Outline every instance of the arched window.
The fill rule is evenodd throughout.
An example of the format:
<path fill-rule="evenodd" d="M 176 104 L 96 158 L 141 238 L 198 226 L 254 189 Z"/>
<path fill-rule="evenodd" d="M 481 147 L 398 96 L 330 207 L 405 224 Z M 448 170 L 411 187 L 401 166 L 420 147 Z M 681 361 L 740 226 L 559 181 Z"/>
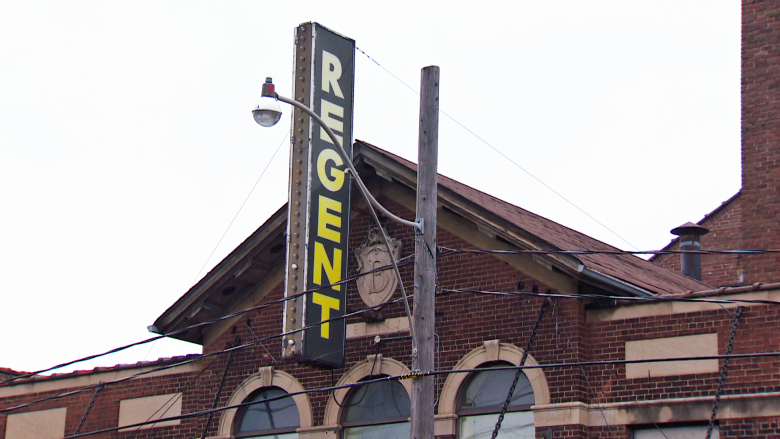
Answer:
<path fill-rule="evenodd" d="M 296 429 L 300 426 L 300 419 L 297 406 L 292 397 L 286 396 L 287 392 L 277 387 L 263 387 L 253 392 L 244 402 L 257 402 L 240 408 L 236 416 L 236 429 L 234 434 L 236 438 L 261 438 L 272 437 L 276 439 L 297 439 Z"/>
<path fill-rule="evenodd" d="M 344 439 L 371 439 L 408 438 L 410 434 L 410 426 L 409 422 L 411 402 L 406 389 L 397 381 L 380 381 L 355 388 L 348 395 L 344 404 L 344 412 L 342 424 L 344 428 Z M 377 378 L 376 375 L 370 378 Z"/>
<path fill-rule="evenodd" d="M 479 439 L 490 438 L 512 383 L 516 374 L 516 370 L 490 370 L 490 366 L 512 366 L 508 363 L 501 362 L 483 365 L 485 370 L 472 374 L 461 394 L 458 413 L 459 435 L 460 439 Z M 535 433 L 533 414 L 530 410 L 535 401 L 533 390 L 531 384 L 525 374 L 521 373 L 499 431 L 498 438 L 507 439 L 534 439 Z"/>

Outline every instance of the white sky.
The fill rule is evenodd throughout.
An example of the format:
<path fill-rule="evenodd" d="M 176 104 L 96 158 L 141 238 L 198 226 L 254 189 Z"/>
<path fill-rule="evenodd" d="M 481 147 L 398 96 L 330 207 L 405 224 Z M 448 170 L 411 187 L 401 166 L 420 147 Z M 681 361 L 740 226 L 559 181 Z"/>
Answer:
<path fill-rule="evenodd" d="M 737 0 L 492 1 L 482 2 L 197 1 L 9 0 L 0 3 L 0 332 L 0 367 L 33 371 L 149 337 L 146 327 L 286 201 L 287 142 L 282 147 L 211 259 L 210 254 L 289 130 L 289 110 L 276 127 L 262 130 L 249 115 L 266 76 L 272 76 L 280 93 L 290 96 L 294 26 L 313 20 L 356 40 L 357 46 L 412 88 L 418 89 L 420 68 L 429 65 L 441 66 L 440 108 L 642 251 L 662 248 L 672 237 L 669 230 L 687 221 L 697 221 L 740 189 L 740 6 Z M 570 205 L 443 115 L 440 124 L 439 172 L 621 248 L 634 249 Z M 416 162 L 418 96 L 376 64 L 357 53 L 355 95 L 355 136 Z M 77 366 L 81 369 L 200 351 L 198 346 L 175 342 L 160 342 Z"/>

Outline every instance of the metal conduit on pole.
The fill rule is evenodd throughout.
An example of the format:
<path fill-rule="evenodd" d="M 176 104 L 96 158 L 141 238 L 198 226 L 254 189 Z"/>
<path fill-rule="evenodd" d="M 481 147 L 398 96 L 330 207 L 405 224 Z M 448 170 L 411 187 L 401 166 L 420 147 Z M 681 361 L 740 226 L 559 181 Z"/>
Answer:
<path fill-rule="evenodd" d="M 421 228 L 415 230 L 414 301 L 413 319 L 415 328 L 412 361 L 412 370 L 422 372 L 433 371 L 435 343 L 434 336 L 436 268 L 437 178 L 439 97 L 439 66 L 430 66 L 422 69 L 421 76 L 420 111 L 418 146 L 418 160 L 416 218 L 422 221 Z M 434 377 L 428 376 L 415 378 L 412 382 L 411 415 L 411 439 L 434 439 Z"/>
<path fill-rule="evenodd" d="M 491 436 L 491 439 L 496 439 L 498 435 L 502 422 L 511 402 L 512 396 L 520 377 L 523 373 L 523 369 L 519 368 L 511 385 L 498 419 Z M 540 310 L 538 317 L 520 362 L 518 366 L 524 366 L 534 341 L 546 309 L 549 303 L 549 299 L 545 299 Z"/>
<path fill-rule="evenodd" d="M 733 346 L 736 333 L 740 318 L 743 311 L 743 307 L 739 306 L 736 311 L 734 318 L 726 352 L 727 357 L 724 360 L 717 387 L 711 415 L 708 425 L 706 436 L 706 439 L 710 439 L 714 427 L 724 383 L 728 373 L 729 362 L 730 358 L 728 356 L 732 354 Z"/>
<path fill-rule="evenodd" d="M 217 390 L 215 394 L 214 400 L 211 409 L 213 410 L 217 408 L 221 391 L 224 385 L 225 379 L 233 358 L 235 351 L 231 350 L 227 361 Z M 210 412 L 203 431 L 200 439 L 205 439 L 208 430 L 212 421 L 214 413 Z M 230 345 L 231 348 L 236 345 Z"/>
<path fill-rule="evenodd" d="M 104 382 L 101 380 L 96 388 L 92 398 L 86 409 L 84 414 L 74 433 L 72 434 L 79 434 L 88 416 L 89 415 L 100 392 L 105 386 Z"/>

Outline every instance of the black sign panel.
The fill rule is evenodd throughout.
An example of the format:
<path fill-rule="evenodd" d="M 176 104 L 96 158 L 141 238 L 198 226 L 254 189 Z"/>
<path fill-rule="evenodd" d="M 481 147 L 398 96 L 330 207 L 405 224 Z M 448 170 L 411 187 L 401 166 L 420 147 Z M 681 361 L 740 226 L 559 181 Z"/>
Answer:
<path fill-rule="evenodd" d="M 309 122 L 308 203 L 306 227 L 305 290 L 317 290 L 306 295 L 303 314 L 303 327 L 306 327 L 301 342 L 301 360 L 339 367 L 343 366 L 347 323 L 341 317 L 345 314 L 347 285 L 340 283 L 347 275 L 350 198 L 350 177 L 345 173 L 346 165 L 329 135 L 313 120 Z M 311 107 L 335 133 L 351 159 L 352 139 L 355 42 L 312 22 L 311 28 L 313 61 L 311 65 Z"/>

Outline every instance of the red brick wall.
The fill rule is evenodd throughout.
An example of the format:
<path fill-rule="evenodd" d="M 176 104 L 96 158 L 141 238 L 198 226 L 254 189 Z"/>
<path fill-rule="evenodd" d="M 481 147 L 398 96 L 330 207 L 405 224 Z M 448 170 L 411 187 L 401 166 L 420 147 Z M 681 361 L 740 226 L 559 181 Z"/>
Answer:
<path fill-rule="evenodd" d="M 743 188 L 742 249 L 780 249 L 780 165 L 780 148 L 778 141 L 780 130 L 780 42 L 780 4 L 770 1 L 742 0 L 742 152 Z M 745 283 L 780 281 L 780 255 L 751 256 L 749 264 L 745 264 Z"/>
<path fill-rule="evenodd" d="M 722 355 L 726 353 L 734 316 L 734 308 L 709 311 L 629 319 L 589 324 L 587 330 L 587 348 L 599 361 L 625 359 L 625 341 L 710 333 L 718 333 L 718 354 Z M 624 365 L 601 366 L 586 367 L 588 375 L 587 381 L 595 396 L 587 402 L 594 404 L 601 404 L 673 398 L 706 397 L 715 395 L 720 373 L 716 372 L 660 377 L 627 379 Z M 724 395 L 776 392 L 780 390 L 780 360 L 776 357 L 761 359 L 731 359 L 723 390 Z M 771 329 L 780 318 L 780 310 L 775 306 L 753 306 L 744 309 L 738 325 L 732 353 L 774 352 L 780 342 L 780 336 Z M 720 421 L 720 438 L 779 437 L 780 427 L 776 418 L 746 418 Z M 623 425 L 590 429 L 590 438 L 609 437 L 624 438 L 627 431 Z M 723 361 L 719 361 L 719 367 L 723 367 Z"/>
<path fill-rule="evenodd" d="M 117 384 L 108 385 L 100 391 L 93 407 L 80 432 L 85 432 L 116 427 L 118 424 L 120 400 L 163 394 L 185 392 L 192 392 L 197 389 L 198 374 L 192 373 L 182 373 L 160 377 L 141 378 Z M 0 439 L 5 439 L 7 415 L 11 414 L 65 407 L 67 408 L 65 432 L 67 436 L 74 433 L 95 393 L 94 390 L 87 390 L 67 397 L 39 403 L 26 408 L 7 413 L 0 414 Z M 196 434 L 192 427 L 183 421 L 181 425 L 122 433 L 111 433 L 89 437 L 97 438 L 118 437 L 141 437 L 148 438 L 179 437 L 194 437 Z M 0 409 L 26 402 L 50 397 L 76 389 L 60 389 L 54 391 L 26 394 L 0 400 Z M 193 403 L 195 399 L 184 397 L 182 405 L 182 414 L 199 409 L 199 405 Z"/>
<path fill-rule="evenodd" d="M 625 359 L 625 341 L 710 333 L 718 333 L 718 354 L 725 354 L 734 318 L 732 310 L 719 310 L 596 323 L 588 325 L 588 347 L 600 361 Z M 713 395 L 717 384 L 719 373 L 708 373 L 683 376 L 625 379 L 625 365 L 594 366 L 587 369 L 590 382 L 599 403 L 614 402 L 631 402 L 637 400 L 695 397 Z M 775 350 L 780 342 L 780 335 L 771 329 L 780 318 L 780 310 L 775 306 L 754 306 L 745 308 L 739 322 L 732 353 L 770 352 Z M 780 360 L 773 358 L 765 360 L 737 359 L 730 361 L 728 376 L 724 389 L 724 394 L 733 394 L 776 391 L 780 390 Z"/>
<path fill-rule="evenodd" d="M 731 438 L 753 438 L 776 439 L 780 438 L 780 418 L 770 417 L 764 417 L 762 418 L 753 418 L 734 420 L 725 420 L 720 422 L 720 438 L 724 439 Z"/>

